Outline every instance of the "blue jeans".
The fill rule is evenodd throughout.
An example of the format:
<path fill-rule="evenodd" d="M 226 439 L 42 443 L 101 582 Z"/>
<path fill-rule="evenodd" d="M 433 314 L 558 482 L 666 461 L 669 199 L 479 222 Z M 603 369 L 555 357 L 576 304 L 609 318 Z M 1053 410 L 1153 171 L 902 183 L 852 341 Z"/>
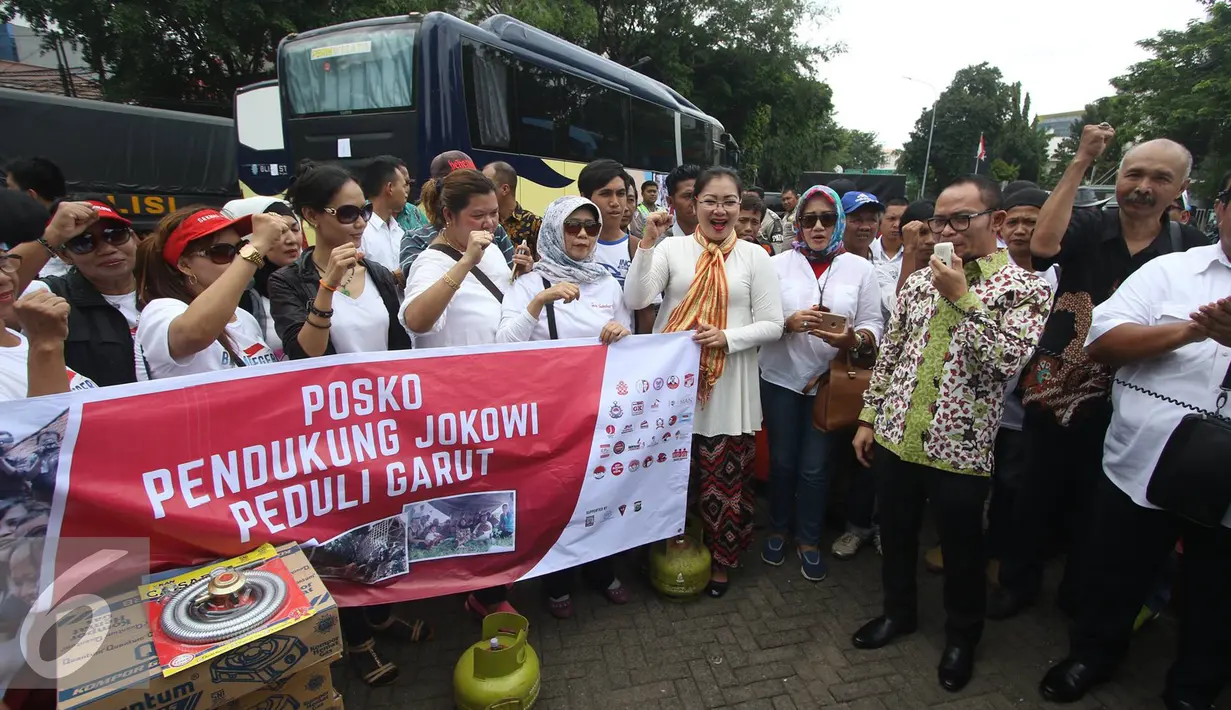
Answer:
<path fill-rule="evenodd" d="M 770 462 L 769 496 L 770 504 L 770 527 L 773 532 L 787 534 L 793 521 L 796 539 L 800 544 L 816 546 L 819 542 L 829 485 L 830 451 L 835 440 L 833 435 L 815 429 L 812 424 L 812 412 L 815 395 L 803 395 L 761 380 L 761 401 L 767 428 Z"/>

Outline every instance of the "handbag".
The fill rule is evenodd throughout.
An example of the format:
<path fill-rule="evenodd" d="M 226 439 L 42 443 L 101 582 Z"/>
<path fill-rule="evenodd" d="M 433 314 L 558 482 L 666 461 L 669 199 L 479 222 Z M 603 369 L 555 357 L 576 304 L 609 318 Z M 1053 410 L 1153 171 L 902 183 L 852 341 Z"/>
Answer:
<path fill-rule="evenodd" d="M 1227 463 L 1231 458 L 1231 419 L 1221 413 L 1231 391 L 1231 365 L 1221 383 L 1214 412 L 1209 412 L 1185 403 L 1179 403 L 1195 413 L 1185 415 L 1167 440 L 1147 487 L 1146 498 L 1152 504 L 1203 526 L 1214 528 L 1220 527 L 1231 506 L 1231 477 L 1228 473 Z"/>
<path fill-rule="evenodd" d="M 813 406 L 813 426 L 823 432 L 833 432 L 857 426 L 863 406 L 863 397 L 872 376 L 871 368 L 862 366 L 852 359 L 848 350 L 842 348 L 830 363 L 829 370 L 817 378 L 816 395 Z"/>

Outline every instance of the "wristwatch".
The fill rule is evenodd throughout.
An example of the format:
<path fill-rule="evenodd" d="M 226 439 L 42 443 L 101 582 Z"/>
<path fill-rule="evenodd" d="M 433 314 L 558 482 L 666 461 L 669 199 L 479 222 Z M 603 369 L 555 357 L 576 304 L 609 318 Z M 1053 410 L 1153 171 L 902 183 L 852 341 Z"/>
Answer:
<path fill-rule="evenodd" d="M 238 253 L 241 258 L 253 264 L 258 268 L 262 267 L 265 262 L 265 257 L 250 243 L 246 243 L 240 248 Z"/>

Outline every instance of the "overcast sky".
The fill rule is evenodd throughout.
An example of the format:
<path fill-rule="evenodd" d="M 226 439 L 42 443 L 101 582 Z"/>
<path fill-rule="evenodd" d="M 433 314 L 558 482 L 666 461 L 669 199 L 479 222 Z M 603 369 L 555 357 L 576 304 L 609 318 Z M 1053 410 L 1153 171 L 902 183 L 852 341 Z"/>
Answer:
<path fill-rule="evenodd" d="M 847 53 L 818 67 L 817 76 L 832 86 L 838 122 L 845 127 L 875 132 L 887 148 L 901 148 L 922 110 L 933 102 L 934 94 L 929 87 L 902 79 L 905 74 L 944 91 L 958 69 L 985 61 L 1000 68 L 1007 82 L 1020 81 L 1032 97 L 1032 112 L 1044 114 L 1081 110 L 1085 104 L 1113 93 L 1109 80 L 1149 55 L 1134 43 L 1165 28 L 1182 29 L 1190 20 L 1204 15 L 1197 0 L 1028 0 L 1024 3 L 1001 0 L 937 0 L 928 4 L 912 0 L 877 0 L 860 4 L 841 0 L 830 0 L 837 16 L 814 31 L 827 41 L 844 41 Z"/>

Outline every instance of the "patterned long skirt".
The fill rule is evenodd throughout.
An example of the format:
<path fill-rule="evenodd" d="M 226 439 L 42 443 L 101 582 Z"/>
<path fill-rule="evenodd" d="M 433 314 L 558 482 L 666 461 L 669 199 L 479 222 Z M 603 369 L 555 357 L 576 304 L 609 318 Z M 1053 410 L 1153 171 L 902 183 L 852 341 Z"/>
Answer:
<path fill-rule="evenodd" d="M 753 488 L 755 451 L 755 436 L 751 434 L 706 437 L 694 434 L 692 452 L 692 482 L 702 522 L 705 543 L 710 550 L 715 563 L 727 567 L 736 567 L 741 553 L 749 547 L 752 538 L 755 501 L 755 493 Z"/>

